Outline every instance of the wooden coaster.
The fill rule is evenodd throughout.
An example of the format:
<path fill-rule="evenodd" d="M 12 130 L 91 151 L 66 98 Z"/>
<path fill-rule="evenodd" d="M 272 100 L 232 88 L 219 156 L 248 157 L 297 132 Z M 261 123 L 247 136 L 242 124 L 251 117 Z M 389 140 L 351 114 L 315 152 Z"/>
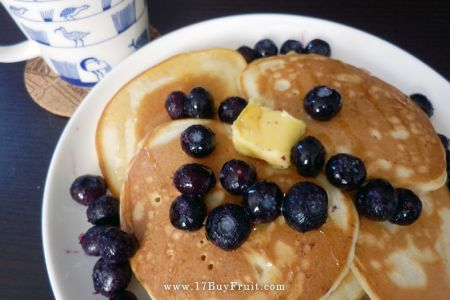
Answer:
<path fill-rule="evenodd" d="M 48 66 L 41 57 L 27 61 L 25 68 L 24 75 L 25 86 L 32 99 L 40 106 L 46 110 L 56 115 L 66 117 L 70 117 L 84 98 L 90 89 L 74 86 L 60 79 Z M 160 36 L 159 32 L 151 25 L 149 29 L 151 40 L 152 40 Z"/>

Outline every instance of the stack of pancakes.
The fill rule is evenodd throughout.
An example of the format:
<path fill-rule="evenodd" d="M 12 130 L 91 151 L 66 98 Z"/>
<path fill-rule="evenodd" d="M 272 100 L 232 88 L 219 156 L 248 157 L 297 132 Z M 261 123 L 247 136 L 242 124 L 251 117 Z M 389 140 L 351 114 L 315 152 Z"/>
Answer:
<path fill-rule="evenodd" d="M 140 242 L 140 247 L 131 261 L 133 272 L 153 299 L 359 299 L 366 294 L 372 299 L 447 299 L 450 294 L 450 193 L 445 185 L 446 175 L 445 152 L 428 118 L 409 98 L 393 87 L 361 70 L 336 60 L 315 55 L 291 54 L 260 59 L 248 64 L 236 51 L 225 49 L 212 49 L 176 56 L 150 69 L 132 80 L 117 93 L 105 109 L 98 124 L 96 140 L 100 166 L 111 190 L 121 198 L 121 224 L 124 230 L 134 233 Z M 341 191 L 330 185 L 323 174 L 311 180 L 326 189 L 329 199 L 328 220 L 321 228 L 305 233 L 296 232 L 288 226 L 282 216 L 269 224 L 257 225 L 247 241 L 235 251 L 223 251 L 206 240 L 204 228 L 192 233 L 175 229 L 169 221 L 169 207 L 178 193 L 171 181 L 176 169 L 186 163 L 198 162 L 210 166 L 217 176 L 223 164 L 233 158 L 242 159 L 255 166 L 259 178 L 275 181 L 285 193 L 295 182 L 307 181 L 293 168 L 275 169 L 263 161 L 240 155 L 233 147 L 230 126 L 217 120 L 188 119 L 171 121 L 163 105 L 169 92 L 180 90 L 187 93 L 195 86 L 203 86 L 213 95 L 215 108 L 229 95 L 260 100 L 262 105 L 279 110 L 285 110 L 306 123 L 306 135 L 313 135 L 325 145 L 328 157 L 337 153 L 350 153 L 362 159 L 366 166 L 369 178 L 385 178 L 395 186 L 412 189 L 422 198 L 423 211 L 418 221 L 411 226 L 400 226 L 385 222 L 374 222 L 358 216 L 349 193 Z M 306 93 L 318 85 L 326 85 L 339 91 L 344 103 L 341 112 L 329 122 L 319 122 L 311 119 L 303 110 L 303 99 Z M 215 131 L 217 144 L 212 154 L 205 158 L 196 159 L 184 154 L 178 140 L 182 131 L 193 124 L 202 124 Z M 210 281 L 219 284 L 234 282 L 248 286 L 283 285 L 282 291 L 236 290 L 232 291 L 204 290 L 201 283 Z M 241 199 L 228 193 L 218 183 L 206 198 L 208 211 L 222 203 L 240 203 Z M 188 290 L 166 290 L 166 284 L 191 284 Z"/>

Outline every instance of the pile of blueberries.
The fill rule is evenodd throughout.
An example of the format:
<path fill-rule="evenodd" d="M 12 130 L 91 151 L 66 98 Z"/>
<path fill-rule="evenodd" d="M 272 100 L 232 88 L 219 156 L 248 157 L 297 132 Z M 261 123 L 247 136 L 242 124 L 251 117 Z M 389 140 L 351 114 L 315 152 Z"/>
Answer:
<path fill-rule="evenodd" d="M 88 206 L 86 212 L 88 222 L 95 225 L 80 236 L 79 241 L 85 253 L 90 256 L 101 256 L 96 263 L 93 269 L 92 277 L 95 291 L 113 300 L 136 300 L 137 298 L 132 292 L 125 290 L 131 280 L 132 272 L 128 261 L 134 254 L 138 245 L 135 237 L 119 229 L 120 222 L 119 209 L 119 201 L 111 196 L 107 195 L 107 187 L 103 177 L 92 175 L 84 175 L 76 178 L 70 188 L 71 197 L 77 202 L 83 205 Z"/>
<path fill-rule="evenodd" d="M 238 248 L 249 236 L 252 224 L 273 222 L 282 212 L 291 228 L 304 232 L 319 227 L 326 221 L 328 201 L 327 194 L 321 187 L 309 182 L 299 183 L 290 189 L 285 197 L 276 183 L 265 180 L 258 180 L 255 168 L 242 160 L 232 159 L 224 164 L 220 171 L 219 179 L 221 184 L 226 191 L 234 195 L 242 195 L 242 205 L 227 203 L 214 208 L 208 215 L 204 199 L 206 195 L 216 184 L 216 178 L 213 171 L 207 166 L 197 163 L 192 163 L 181 166 L 175 173 L 173 177 L 174 186 L 182 193 L 172 203 L 170 209 L 170 219 L 173 226 L 179 229 L 187 231 L 196 231 L 204 225 L 206 217 L 206 237 L 215 245 L 225 250 L 232 250 Z M 190 118 L 213 118 L 213 104 L 212 97 L 208 91 L 201 87 L 194 87 L 187 96 L 183 92 L 175 91 L 169 94 L 164 105 L 171 119 Z M 185 129 L 180 136 L 180 145 L 184 152 L 193 158 L 201 158 L 210 155 L 214 150 L 216 145 L 215 134 L 211 129 L 197 123 Z M 219 105 L 218 114 L 221 121 L 232 124 L 247 104 L 246 100 L 239 97 L 228 97 Z M 297 201 L 300 197 L 304 201 Z"/>
<path fill-rule="evenodd" d="M 304 54 L 315 54 L 329 57 L 331 54 L 331 50 L 330 46 L 326 41 L 319 39 L 313 39 L 304 47 L 300 41 L 290 39 L 285 41 L 282 45 L 280 49 L 280 54 L 286 54 L 290 52 L 294 52 Z M 253 48 L 246 46 L 242 46 L 237 49 L 245 59 L 249 63 L 259 58 L 265 57 L 274 56 L 278 54 L 278 49 L 275 43 L 270 39 L 262 39 L 255 44 Z"/>
<path fill-rule="evenodd" d="M 224 163 L 220 171 L 219 179 L 222 186 L 229 194 L 242 196 L 242 205 L 227 203 L 214 208 L 208 215 L 204 200 L 206 195 L 216 185 L 216 178 L 213 171 L 207 166 L 197 163 L 186 164 L 177 169 L 173 177 L 174 186 L 182 193 L 171 204 L 169 215 L 172 225 L 179 229 L 187 231 L 195 231 L 203 227 L 206 218 L 206 238 L 217 246 L 225 250 L 234 250 L 243 244 L 250 234 L 252 224 L 268 223 L 274 220 L 282 213 L 291 227 L 302 232 L 309 231 L 322 225 L 326 221 L 328 201 L 326 192 L 320 187 L 312 183 L 307 182 L 295 184 L 284 197 L 278 185 L 273 182 L 265 180 L 257 180 L 257 175 L 254 167 L 242 160 L 233 159 Z M 205 157 L 213 152 L 216 145 L 214 132 L 208 127 L 201 125 L 191 125 L 182 132 L 180 136 L 181 147 L 186 154 L 194 158 Z"/>

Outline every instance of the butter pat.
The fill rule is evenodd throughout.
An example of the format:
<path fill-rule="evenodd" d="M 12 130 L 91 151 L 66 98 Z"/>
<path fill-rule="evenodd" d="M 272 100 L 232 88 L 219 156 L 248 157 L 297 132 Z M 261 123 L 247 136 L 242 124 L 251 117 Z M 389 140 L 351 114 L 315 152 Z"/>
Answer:
<path fill-rule="evenodd" d="M 254 103 L 249 103 L 232 125 L 232 138 L 235 149 L 241 154 L 264 160 L 274 167 L 281 168 L 287 168 L 290 164 L 290 150 L 299 140 L 304 134 L 306 126 L 304 122 L 295 118 L 285 111 L 276 111 L 259 105 Z"/>

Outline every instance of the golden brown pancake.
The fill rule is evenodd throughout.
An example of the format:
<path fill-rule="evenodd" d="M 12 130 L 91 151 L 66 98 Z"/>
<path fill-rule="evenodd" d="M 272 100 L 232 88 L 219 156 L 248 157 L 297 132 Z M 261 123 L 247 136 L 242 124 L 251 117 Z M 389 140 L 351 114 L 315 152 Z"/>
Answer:
<path fill-rule="evenodd" d="M 271 57 L 254 61 L 241 73 L 240 84 L 242 90 L 248 98 L 263 98 L 265 106 L 287 111 L 294 116 L 305 121 L 307 134 L 317 137 L 325 146 L 328 156 L 341 152 L 354 154 L 364 161 L 368 172 L 368 177 L 376 177 L 388 179 L 394 186 L 410 188 L 416 191 L 432 191 L 442 186 L 446 181 L 445 158 L 444 150 L 428 118 L 410 99 L 395 88 L 359 69 L 336 60 L 316 55 L 300 55 L 293 53 L 288 55 Z M 325 85 L 335 89 L 342 95 L 343 106 L 340 112 L 331 120 L 323 122 L 312 120 L 303 109 L 303 99 L 310 90 L 319 85 Z"/>
<path fill-rule="evenodd" d="M 142 147 L 133 158 L 123 186 L 121 204 L 121 220 L 123 229 L 135 234 L 141 245 L 130 263 L 134 273 L 153 299 L 319 299 L 327 296 L 339 283 L 347 273 L 358 229 L 358 218 L 351 199 L 322 178 L 310 180 L 319 184 L 327 191 L 329 202 L 329 214 L 326 223 L 318 229 L 305 233 L 297 232 L 289 227 L 282 216 L 269 224 L 256 226 L 245 243 L 237 250 L 229 252 L 216 247 L 206 239 L 204 228 L 191 233 L 175 229 L 169 221 L 169 208 L 174 198 L 180 194 L 172 184 L 173 173 L 183 164 L 197 162 L 207 165 L 218 175 L 223 164 L 232 158 L 243 159 L 255 166 L 259 178 L 275 181 L 285 193 L 296 182 L 305 181 L 292 167 L 284 170 L 274 169 L 262 161 L 241 156 L 233 149 L 230 127 L 221 122 L 210 120 L 181 120 L 168 123 L 154 130 L 142 143 Z M 202 159 L 194 159 L 185 154 L 180 147 L 179 136 L 184 129 L 193 124 L 203 124 L 215 131 L 217 146 L 211 155 Z M 245 284 L 284 284 L 284 291 L 231 291 L 227 292 L 195 290 L 196 283 L 205 281 L 225 284 L 235 281 Z M 218 182 L 206 199 L 208 211 L 222 203 L 240 203 L 241 198 L 227 194 Z M 164 284 L 186 283 L 195 289 L 184 291 L 165 291 Z"/>
<path fill-rule="evenodd" d="M 201 86 L 205 88 L 212 94 L 216 106 L 228 96 L 240 96 L 237 84 L 237 79 L 240 73 L 247 64 L 239 53 L 232 50 L 218 48 L 178 55 L 171 58 L 150 69 L 133 79 L 127 84 L 110 100 L 99 121 L 96 134 L 96 145 L 99 162 L 102 172 L 112 193 L 118 196 L 129 161 L 136 150 L 138 142 L 143 138 L 148 131 L 161 124 L 170 120 L 164 105 L 167 95 L 173 91 L 180 90 L 187 93 L 194 87 Z"/>
<path fill-rule="evenodd" d="M 401 299 L 416 300 L 431 299 L 435 300 L 442 299 L 449 299 L 450 293 L 450 193 L 446 185 L 440 189 L 420 196 L 423 204 L 422 214 L 414 224 L 407 226 L 394 225 L 388 222 L 375 222 L 361 217 L 360 234 L 357 244 L 355 257 L 352 268 L 354 274 L 371 299 Z"/>

